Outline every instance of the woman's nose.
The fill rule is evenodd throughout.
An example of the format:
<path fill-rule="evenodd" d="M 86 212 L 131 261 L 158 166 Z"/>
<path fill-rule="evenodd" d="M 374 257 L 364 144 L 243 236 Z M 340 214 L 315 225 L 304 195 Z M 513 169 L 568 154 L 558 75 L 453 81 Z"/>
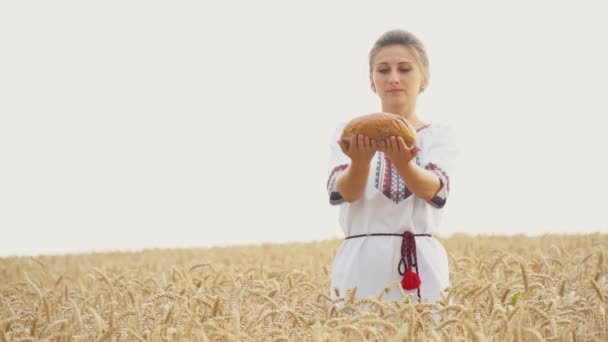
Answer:
<path fill-rule="evenodd" d="M 391 72 L 389 78 L 389 82 L 394 83 L 398 83 L 399 81 L 399 77 L 398 73 L 394 72 Z"/>

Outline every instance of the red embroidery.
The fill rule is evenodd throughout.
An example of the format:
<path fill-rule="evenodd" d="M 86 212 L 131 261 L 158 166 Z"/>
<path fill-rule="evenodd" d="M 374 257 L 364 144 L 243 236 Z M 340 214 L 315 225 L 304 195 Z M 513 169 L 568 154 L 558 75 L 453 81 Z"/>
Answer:
<path fill-rule="evenodd" d="M 336 174 L 344 170 L 348 167 L 348 164 L 344 164 L 338 166 L 333 169 L 328 179 L 327 184 L 326 186 L 328 191 L 331 191 L 330 185 L 333 185 L 333 178 L 338 175 Z"/>
<path fill-rule="evenodd" d="M 449 178 L 446 172 L 433 163 L 428 163 L 425 167 L 427 170 L 439 172 L 440 174 L 445 180 L 446 189 L 449 191 L 450 187 Z"/>
<path fill-rule="evenodd" d="M 384 195 L 390 199 L 392 199 L 391 195 L 392 173 L 392 164 L 389 158 L 384 154 L 383 153 L 384 161 L 384 178 L 383 187 L 382 191 Z"/>
<path fill-rule="evenodd" d="M 397 203 L 410 197 L 412 193 L 401 178 L 389 157 L 382 153 L 378 158 L 376 168 L 375 187 L 380 191 L 388 198 Z"/>
<path fill-rule="evenodd" d="M 417 133 L 426 128 L 430 126 L 432 124 L 427 124 L 421 127 L 416 130 Z"/>

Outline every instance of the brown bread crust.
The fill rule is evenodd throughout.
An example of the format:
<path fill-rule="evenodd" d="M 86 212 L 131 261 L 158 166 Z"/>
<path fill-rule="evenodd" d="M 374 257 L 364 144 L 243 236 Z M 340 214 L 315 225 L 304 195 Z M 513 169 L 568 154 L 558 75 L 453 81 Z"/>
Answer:
<path fill-rule="evenodd" d="M 380 112 L 357 117 L 348 122 L 343 131 L 340 139 L 348 143 L 353 134 L 362 134 L 374 139 L 378 143 L 392 136 L 399 136 L 403 137 L 405 142 L 408 147 L 412 147 L 416 141 L 416 132 L 414 128 L 406 119 L 399 115 L 388 113 Z"/>

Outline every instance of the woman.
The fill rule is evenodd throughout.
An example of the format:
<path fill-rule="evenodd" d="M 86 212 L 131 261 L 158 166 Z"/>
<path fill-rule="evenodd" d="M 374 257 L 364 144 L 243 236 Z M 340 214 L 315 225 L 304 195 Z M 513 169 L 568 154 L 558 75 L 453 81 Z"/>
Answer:
<path fill-rule="evenodd" d="M 424 123 L 416 112 L 416 97 L 427 87 L 429 79 L 428 60 L 424 47 L 419 39 L 407 31 L 393 30 L 382 35 L 370 51 L 369 58 L 371 90 L 381 99 L 382 111 L 403 116 L 417 131 L 416 147 L 408 148 L 401 137 L 379 142 L 361 135 L 353 135 L 349 143 L 338 141 L 345 124 L 338 125 L 331 143 L 331 156 L 327 186 L 331 205 L 339 205 L 339 223 L 346 237 L 336 254 L 332 269 L 331 293 L 336 296 L 335 287 L 343 297 L 348 289 L 356 288 L 356 295 L 360 298 L 379 295 L 385 288 L 390 287 L 383 299 L 400 299 L 403 293 L 412 294 L 419 300 L 435 301 L 449 284 L 449 274 L 447 253 L 439 241 L 432 236 L 438 229 L 451 185 L 449 176 L 455 151 L 451 130 L 445 125 Z"/>

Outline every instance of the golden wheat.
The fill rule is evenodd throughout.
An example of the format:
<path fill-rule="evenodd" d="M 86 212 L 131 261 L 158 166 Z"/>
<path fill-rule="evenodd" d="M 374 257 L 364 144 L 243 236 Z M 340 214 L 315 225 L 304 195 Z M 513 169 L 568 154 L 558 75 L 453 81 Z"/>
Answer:
<path fill-rule="evenodd" d="M 0 341 L 300 341 L 333 341 L 356 340 L 389 341 L 413 340 L 428 341 L 550 341 L 573 340 L 606 341 L 608 337 L 608 234 L 524 236 L 470 236 L 458 234 L 450 238 L 439 238 L 448 251 L 451 285 L 436 303 L 417 302 L 410 294 L 392 302 L 383 298 L 395 284 L 389 284 L 378 295 L 358 299 L 356 287 L 343 293 L 330 288 L 331 264 L 341 240 L 302 243 L 245 246 L 52 256 L 10 257 L 0 259 Z"/>

